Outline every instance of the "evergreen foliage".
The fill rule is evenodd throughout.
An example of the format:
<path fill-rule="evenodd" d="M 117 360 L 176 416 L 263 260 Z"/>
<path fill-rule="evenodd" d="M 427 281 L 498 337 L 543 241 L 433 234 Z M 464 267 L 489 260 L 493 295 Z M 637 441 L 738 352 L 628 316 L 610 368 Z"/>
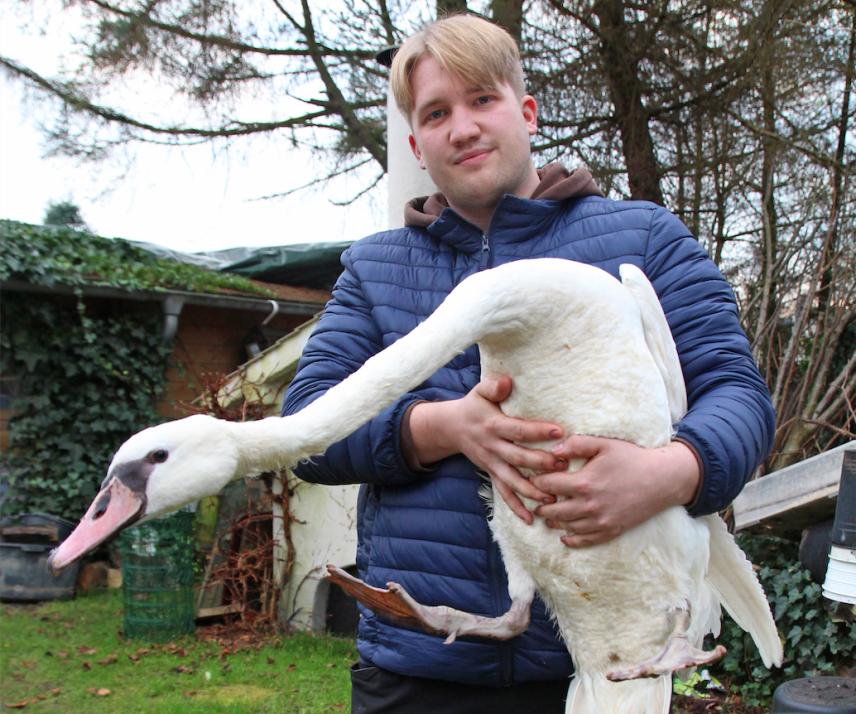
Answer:
<path fill-rule="evenodd" d="M 96 492 L 116 447 L 134 432 L 159 420 L 153 407 L 162 390 L 169 346 L 158 340 L 161 328 L 159 313 L 141 316 L 126 313 L 102 318 L 88 317 L 81 302 L 65 304 L 24 294 L 3 295 L 0 341 L 2 374 L 16 376 L 18 396 L 12 404 L 14 417 L 9 421 L 9 448 L 1 461 L 9 489 L 2 509 L 7 512 L 41 511 L 74 519 L 84 512 Z"/>
<path fill-rule="evenodd" d="M 83 229 L 87 229 L 87 226 L 81 214 L 79 206 L 69 201 L 51 202 L 45 212 L 43 222 L 45 225 L 60 226 L 65 226 Z"/>
<path fill-rule="evenodd" d="M 90 285 L 107 286 L 131 290 L 182 290 L 205 293 L 235 292 L 268 298 L 274 296 L 272 292 L 243 277 L 220 273 L 197 266 L 160 258 L 148 251 L 125 240 L 106 238 L 66 226 L 38 226 L 0 219 L 0 280 L 19 279 L 36 285 L 51 286 L 57 284 L 75 286 Z"/>
<path fill-rule="evenodd" d="M 785 681 L 806 676 L 835 674 L 837 668 L 853 662 L 856 657 L 856 622 L 835 621 L 827 610 L 821 587 L 799 563 L 796 543 L 783 539 L 763 536 L 741 535 L 737 541 L 753 562 L 759 565 L 758 575 L 770 603 L 779 632 L 784 639 L 785 657 L 782 668 L 768 670 L 763 664 L 751 637 L 727 617 L 723 617 L 723 630 L 718 641 L 729 649 L 726 655 L 713 669 L 715 676 L 729 681 L 729 691 L 740 695 L 745 703 L 758 706 L 768 706 L 775 688 Z"/>
<path fill-rule="evenodd" d="M 17 280 L 40 286 L 66 285 L 77 289 L 77 301 L 7 292 L 3 295 L 0 369 L 6 379 L 16 382 L 9 429 L 9 448 L 2 462 L 8 489 L 2 509 L 8 512 L 41 511 L 74 518 L 84 512 L 102 479 L 116 446 L 140 429 L 159 420 L 153 408 L 164 386 L 164 371 L 171 348 L 160 340 L 162 318 L 158 309 L 148 313 L 113 310 L 106 314 L 88 314 L 80 289 L 87 284 L 129 290 L 185 290 L 195 292 L 238 292 L 269 296 L 268 292 L 244 277 L 223 274 L 161 258 L 127 241 L 108 239 L 66 226 L 39 226 L 0 220 L 0 280 Z"/>

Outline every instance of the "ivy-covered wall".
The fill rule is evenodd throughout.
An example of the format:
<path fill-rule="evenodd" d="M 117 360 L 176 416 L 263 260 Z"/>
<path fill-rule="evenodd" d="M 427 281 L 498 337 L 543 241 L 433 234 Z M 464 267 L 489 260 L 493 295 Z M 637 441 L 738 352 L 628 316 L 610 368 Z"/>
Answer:
<path fill-rule="evenodd" d="M 10 221 L 0 221 L 0 279 L 47 287 L 58 285 L 80 288 L 76 297 L 3 290 L 0 317 L 0 392 L 13 399 L 0 407 L 9 418 L 6 448 L 0 456 L 0 494 L 5 512 L 42 511 L 77 519 L 94 496 L 116 447 L 135 431 L 162 420 L 154 410 L 165 384 L 164 376 L 172 346 L 161 342 L 162 318 L 159 304 L 83 298 L 83 288 L 92 284 L 134 291 L 182 290 L 208 293 L 227 292 L 270 297 L 266 290 L 250 280 L 160 258 L 126 241 L 108 239 L 70 228 L 36 226 Z"/>
<path fill-rule="evenodd" d="M 88 316 L 84 304 L 19 293 L 3 295 L 0 338 L 1 370 L 6 380 L 14 379 L 16 393 L 8 426 L 8 447 L 1 459 L 8 491 L 2 509 L 7 512 L 43 511 L 76 520 L 94 496 L 115 448 L 133 432 L 158 420 L 153 407 L 162 390 L 169 347 L 160 341 L 161 318 L 158 312 Z"/>

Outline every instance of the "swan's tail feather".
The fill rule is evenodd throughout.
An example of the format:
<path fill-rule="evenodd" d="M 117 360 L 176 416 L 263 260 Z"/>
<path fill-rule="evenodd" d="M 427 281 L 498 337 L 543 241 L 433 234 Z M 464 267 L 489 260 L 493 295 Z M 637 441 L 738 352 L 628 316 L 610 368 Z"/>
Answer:
<path fill-rule="evenodd" d="M 710 555 L 708 581 L 718 594 L 722 604 L 737 624 L 751 635 L 766 667 L 781 666 L 783 654 L 782 644 L 766 597 L 749 561 L 736 543 L 719 516 L 711 515 L 702 518 L 710 533 Z"/>
<path fill-rule="evenodd" d="M 566 703 L 565 714 L 669 714 L 672 687 L 671 676 L 631 680 L 613 683 L 600 674 L 577 674 L 571 682 Z"/>

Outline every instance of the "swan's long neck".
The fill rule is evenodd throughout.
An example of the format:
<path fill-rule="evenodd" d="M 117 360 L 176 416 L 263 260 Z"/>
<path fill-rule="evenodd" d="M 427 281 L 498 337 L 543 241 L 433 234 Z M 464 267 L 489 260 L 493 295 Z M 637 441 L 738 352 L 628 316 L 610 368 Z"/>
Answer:
<path fill-rule="evenodd" d="M 481 339 L 486 333 L 506 328 L 502 314 L 497 315 L 496 297 L 489 288 L 493 282 L 487 273 L 481 273 L 462 282 L 431 315 L 409 333 L 365 362 L 361 368 L 296 414 L 285 417 L 274 417 L 235 425 L 242 456 L 241 475 L 280 468 L 321 453 L 375 416 L 409 390 L 419 385 L 455 356 Z"/>

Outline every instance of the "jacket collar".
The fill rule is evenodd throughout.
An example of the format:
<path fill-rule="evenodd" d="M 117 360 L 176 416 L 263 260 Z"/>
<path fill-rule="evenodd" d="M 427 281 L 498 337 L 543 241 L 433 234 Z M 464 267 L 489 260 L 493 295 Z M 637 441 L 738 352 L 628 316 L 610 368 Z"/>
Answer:
<path fill-rule="evenodd" d="M 524 241 L 541 234 L 544 223 L 549 223 L 567 200 L 592 195 L 603 196 L 587 169 L 579 168 L 570 173 L 562 164 L 552 163 L 538 171 L 541 181 L 531 198 L 522 198 L 509 194 L 503 196 L 496 208 L 487 233 L 492 242 L 507 243 Z M 445 197 L 440 192 L 431 196 L 412 199 L 405 208 L 405 219 L 408 226 L 423 228 L 432 236 L 458 250 L 467 253 L 474 253 L 481 250 L 483 245 L 483 234 L 480 228 L 465 220 L 450 207 Z"/>

